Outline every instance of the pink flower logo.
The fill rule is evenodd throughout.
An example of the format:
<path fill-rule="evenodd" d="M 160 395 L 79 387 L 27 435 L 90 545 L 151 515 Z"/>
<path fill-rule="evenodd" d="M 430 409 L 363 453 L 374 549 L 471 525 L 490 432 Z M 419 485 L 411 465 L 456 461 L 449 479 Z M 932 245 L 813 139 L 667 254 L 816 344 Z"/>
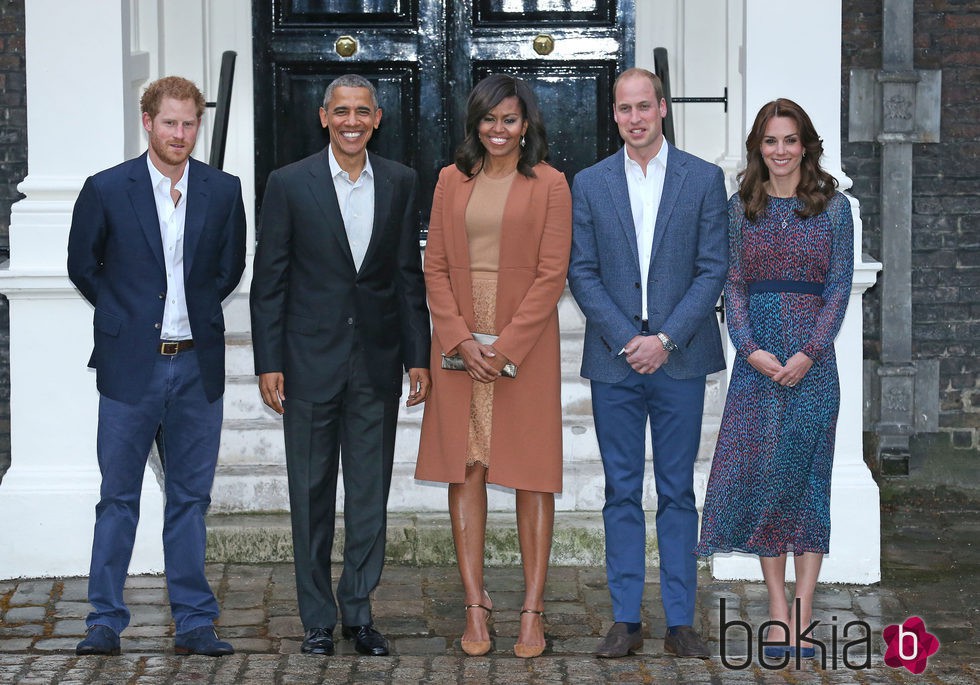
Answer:
<path fill-rule="evenodd" d="M 928 658 L 939 650 L 940 643 L 937 637 L 927 631 L 923 620 L 917 616 L 911 616 L 901 625 L 889 625 L 884 629 L 883 634 L 887 647 L 883 662 L 890 667 L 895 668 L 904 667 L 914 674 L 921 674 L 926 668 Z"/>

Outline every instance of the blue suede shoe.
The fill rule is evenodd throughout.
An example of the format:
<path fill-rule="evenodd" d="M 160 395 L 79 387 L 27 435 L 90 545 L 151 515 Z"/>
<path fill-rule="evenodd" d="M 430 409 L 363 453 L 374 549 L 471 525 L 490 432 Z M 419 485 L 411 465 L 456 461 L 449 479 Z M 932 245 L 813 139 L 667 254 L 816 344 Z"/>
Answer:
<path fill-rule="evenodd" d="M 792 650 L 791 655 L 795 657 L 798 653 L 802 659 L 810 659 L 815 657 L 815 647 L 791 647 L 790 649 Z"/>
<path fill-rule="evenodd" d="M 175 641 L 175 654 L 180 655 L 194 654 L 217 657 L 234 654 L 234 649 L 229 643 L 219 640 L 213 626 L 205 625 L 176 636 Z"/>
<path fill-rule="evenodd" d="M 76 648 L 76 655 L 110 655 L 115 656 L 120 654 L 120 639 L 118 634 L 108 626 L 97 624 L 89 627 L 85 638 L 79 642 Z"/>
<path fill-rule="evenodd" d="M 786 645 L 774 645 L 764 647 L 764 655 L 768 658 L 779 658 L 788 654 L 793 655 L 793 647 Z"/>

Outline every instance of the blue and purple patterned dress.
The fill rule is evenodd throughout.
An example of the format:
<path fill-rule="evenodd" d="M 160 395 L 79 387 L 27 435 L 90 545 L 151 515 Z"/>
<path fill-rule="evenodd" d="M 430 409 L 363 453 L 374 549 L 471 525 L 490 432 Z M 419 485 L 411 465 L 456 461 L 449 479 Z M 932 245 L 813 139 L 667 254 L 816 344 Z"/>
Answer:
<path fill-rule="evenodd" d="M 853 271 L 853 226 L 849 201 L 840 193 L 835 193 L 824 212 L 803 220 L 793 211 L 802 205 L 796 198 L 769 198 L 765 212 L 754 223 L 747 220 L 738 194 L 729 199 L 730 270 L 725 288 L 729 333 L 737 352 L 707 489 L 700 539 L 695 553 L 703 557 L 719 552 L 740 551 L 770 557 L 786 553 L 829 552 L 831 474 L 840 391 L 833 343 L 841 325 L 850 294 Z M 783 363 L 800 350 L 815 362 L 794 388 L 781 386 L 755 370 L 746 358 L 758 348 L 770 352 Z"/>

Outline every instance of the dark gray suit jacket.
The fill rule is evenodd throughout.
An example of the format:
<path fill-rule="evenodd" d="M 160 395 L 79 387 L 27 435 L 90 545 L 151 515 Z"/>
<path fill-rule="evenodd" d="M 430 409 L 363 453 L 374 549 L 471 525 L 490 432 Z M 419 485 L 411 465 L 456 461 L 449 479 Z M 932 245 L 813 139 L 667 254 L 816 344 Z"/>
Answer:
<path fill-rule="evenodd" d="M 255 373 L 283 372 L 286 397 L 323 403 L 335 395 L 346 378 L 345 366 L 358 340 L 363 347 L 372 384 L 380 393 L 395 397 L 401 394 L 404 369 L 429 367 L 430 330 L 418 240 L 417 177 L 412 169 L 372 154 L 369 158 L 375 174 L 375 215 L 372 236 L 360 271 L 356 271 L 329 167 L 327 149 L 275 171 L 269 176 L 261 210 L 250 297 Z"/>
<path fill-rule="evenodd" d="M 641 329 L 642 287 L 647 287 L 649 327 L 652 332 L 664 331 L 678 346 L 663 367 L 668 376 L 680 379 L 703 376 L 726 367 L 714 306 L 722 290 L 728 267 L 727 226 L 727 201 L 722 169 L 671 146 L 657 219 L 647 284 L 641 284 L 636 237 L 626 179 L 623 149 L 577 174 L 573 186 L 573 240 L 568 277 L 570 289 L 587 319 L 581 374 L 588 379 L 609 383 L 622 381 L 631 369 L 620 351 Z"/>

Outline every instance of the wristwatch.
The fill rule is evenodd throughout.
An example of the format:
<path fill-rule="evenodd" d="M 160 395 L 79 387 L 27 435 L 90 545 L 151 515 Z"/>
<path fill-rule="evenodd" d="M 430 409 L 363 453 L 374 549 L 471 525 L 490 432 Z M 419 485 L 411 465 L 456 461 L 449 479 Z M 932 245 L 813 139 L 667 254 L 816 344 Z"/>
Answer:
<path fill-rule="evenodd" d="M 658 332 L 657 335 L 658 338 L 661 342 L 664 350 L 668 352 L 672 352 L 676 350 L 677 346 L 666 334 L 662 332 Z"/>

